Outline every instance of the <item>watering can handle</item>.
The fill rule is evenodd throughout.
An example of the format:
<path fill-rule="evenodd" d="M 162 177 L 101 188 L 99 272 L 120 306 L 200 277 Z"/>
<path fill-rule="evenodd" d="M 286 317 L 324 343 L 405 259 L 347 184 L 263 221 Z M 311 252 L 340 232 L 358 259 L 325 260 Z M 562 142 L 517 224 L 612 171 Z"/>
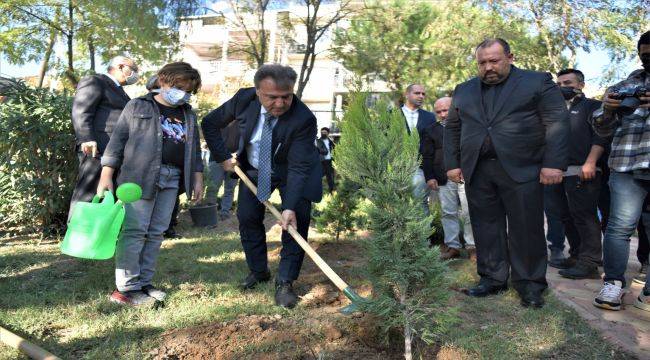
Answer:
<path fill-rule="evenodd" d="M 113 191 L 107 190 L 105 191 L 104 191 L 102 203 L 103 204 L 105 203 L 109 205 L 113 205 L 115 202 L 114 196 L 112 192 Z M 99 195 L 95 195 L 92 200 L 92 203 L 99 203 L 100 198 Z"/>

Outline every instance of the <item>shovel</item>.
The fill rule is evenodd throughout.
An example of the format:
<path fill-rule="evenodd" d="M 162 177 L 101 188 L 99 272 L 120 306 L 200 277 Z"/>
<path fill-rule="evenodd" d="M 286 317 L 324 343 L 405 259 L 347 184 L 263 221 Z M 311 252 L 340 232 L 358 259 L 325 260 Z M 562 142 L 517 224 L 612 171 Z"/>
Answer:
<path fill-rule="evenodd" d="M 360 296 L 344 281 L 332 269 L 315 251 L 293 226 L 288 226 L 288 232 L 318 267 L 352 303 L 339 311 L 346 315 L 359 311 L 359 306 L 366 300 Z M 257 196 L 257 188 L 242 170 L 239 166 L 234 166 L 235 171 L 240 178 L 251 191 Z M 282 214 L 267 200 L 264 204 L 277 220 L 282 221 Z"/>

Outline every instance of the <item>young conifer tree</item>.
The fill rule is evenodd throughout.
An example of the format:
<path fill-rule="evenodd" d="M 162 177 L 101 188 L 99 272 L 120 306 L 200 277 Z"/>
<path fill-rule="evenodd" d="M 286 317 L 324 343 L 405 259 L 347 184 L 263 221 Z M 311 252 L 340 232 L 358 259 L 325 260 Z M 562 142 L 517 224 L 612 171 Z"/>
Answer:
<path fill-rule="evenodd" d="M 369 229 L 372 235 L 366 244 L 368 257 L 368 274 L 373 286 L 373 296 L 364 306 L 364 310 L 380 316 L 386 335 L 391 328 L 403 329 L 405 345 L 405 356 L 406 360 L 412 359 L 412 339 L 418 338 L 428 343 L 434 340 L 452 321 L 454 311 L 447 306 L 449 291 L 446 264 L 439 259 L 439 249 L 428 247 L 427 238 L 430 234 L 431 217 L 425 216 L 420 201 L 413 197 L 412 178 L 419 164 L 418 151 L 419 140 L 416 131 L 411 136 L 406 132 L 404 120 L 399 111 L 391 111 L 385 102 L 368 107 L 366 94 L 355 94 L 352 99 L 342 121 L 342 138 L 336 150 L 337 169 L 342 176 L 360 185 L 360 192 L 372 202 L 369 211 Z"/>
<path fill-rule="evenodd" d="M 315 222 L 318 231 L 328 234 L 335 237 L 335 241 L 339 240 L 341 234 L 354 230 L 356 220 L 355 213 L 359 200 L 358 191 L 357 186 L 347 179 L 342 179 L 339 184 L 335 192 L 324 199 L 323 203 L 320 214 L 316 217 Z"/>

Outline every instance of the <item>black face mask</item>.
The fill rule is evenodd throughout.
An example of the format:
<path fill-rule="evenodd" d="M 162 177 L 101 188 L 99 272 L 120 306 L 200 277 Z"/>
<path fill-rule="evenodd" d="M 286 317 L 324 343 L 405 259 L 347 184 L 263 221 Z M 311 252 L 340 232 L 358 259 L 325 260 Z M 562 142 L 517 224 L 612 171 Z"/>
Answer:
<path fill-rule="evenodd" d="M 572 87 L 560 87 L 560 89 L 565 100 L 569 100 L 573 98 L 578 94 L 580 93 L 579 90 L 575 89 Z"/>
<path fill-rule="evenodd" d="M 642 62 L 642 65 L 645 70 L 645 71 L 650 73 L 650 53 L 645 53 L 640 55 L 640 58 Z"/>

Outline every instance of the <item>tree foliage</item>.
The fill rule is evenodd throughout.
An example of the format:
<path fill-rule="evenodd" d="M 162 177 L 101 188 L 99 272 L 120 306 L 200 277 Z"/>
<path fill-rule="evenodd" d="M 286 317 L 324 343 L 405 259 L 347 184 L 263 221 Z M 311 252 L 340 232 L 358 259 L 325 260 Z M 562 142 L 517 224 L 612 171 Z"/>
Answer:
<path fill-rule="evenodd" d="M 349 27 L 340 29 L 336 32 L 334 53 L 341 59 L 345 67 L 362 76 L 370 75 L 386 82 L 393 91 L 400 92 L 410 83 L 424 83 L 431 90 L 438 93 L 449 92 L 458 83 L 466 80 L 476 73 L 476 65 L 473 56 L 475 46 L 486 37 L 502 37 L 508 39 L 514 49 L 517 64 L 528 69 L 548 69 L 549 61 L 543 56 L 544 50 L 540 38 L 530 34 L 529 25 L 524 21 L 497 16 L 467 1 L 446 0 L 435 2 L 392 0 L 372 3 L 369 7 L 351 20 Z"/>
<path fill-rule="evenodd" d="M 556 72 L 566 66 L 575 67 L 576 59 L 579 49 L 589 53 L 592 48 L 606 49 L 615 65 L 626 59 L 636 55 L 636 41 L 639 35 L 645 31 L 650 20 L 650 4 L 647 0 L 633 1 L 589 0 L 492 0 L 487 6 L 495 16 L 514 18 L 533 25 L 535 32 L 540 38 L 545 50 L 545 56 L 550 64 L 549 71 Z"/>
<path fill-rule="evenodd" d="M 104 62 L 117 54 L 128 54 L 138 61 L 147 61 L 153 63 L 162 62 L 170 58 L 176 51 L 179 44 L 176 28 L 179 16 L 193 14 L 205 0 L 43 0 L 36 3 L 25 0 L 3 0 L 0 4 L 0 50 L 12 64 L 22 64 L 32 61 L 42 61 L 46 70 L 50 67 L 50 58 L 55 40 L 64 45 L 65 57 L 61 59 L 55 59 L 54 64 L 65 64 L 56 69 L 63 73 L 69 84 L 75 85 L 80 75 L 95 71 L 95 54 Z M 78 69 L 79 63 L 90 64 L 86 72 Z"/>
<path fill-rule="evenodd" d="M 373 297 L 366 306 L 366 310 L 379 316 L 386 331 L 392 328 L 403 328 L 405 340 L 405 355 L 409 360 L 411 353 L 411 341 L 414 336 L 428 342 L 433 340 L 450 322 L 453 311 L 449 311 L 446 303 L 449 295 L 446 264 L 439 259 L 439 249 L 428 247 L 427 237 L 430 233 L 431 217 L 425 216 L 420 201 L 413 196 L 412 176 L 418 165 L 418 137 L 407 135 L 401 114 L 389 110 L 385 103 L 370 107 L 366 106 L 366 96 L 356 95 L 352 99 L 342 122 L 343 137 L 336 149 L 337 169 L 342 176 L 358 184 L 362 195 L 369 199 L 369 228 L 372 234 L 367 243 L 368 275 L 373 287 Z M 439 311 L 444 307 L 447 311 Z"/>
<path fill-rule="evenodd" d="M 0 227 L 22 226 L 31 231 L 38 230 L 49 233 L 62 228 L 66 220 L 72 190 L 74 186 L 78 161 L 75 155 L 75 138 L 70 118 L 71 108 L 71 98 L 65 93 L 51 92 L 45 89 L 36 89 L 26 86 L 23 82 L 19 82 L 2 94 L 6 96 L 5 102 L 0 105 L 0 132 L 4 135 L 0 145 L 0 211 L 3 215 L 0 221 Z"/>

